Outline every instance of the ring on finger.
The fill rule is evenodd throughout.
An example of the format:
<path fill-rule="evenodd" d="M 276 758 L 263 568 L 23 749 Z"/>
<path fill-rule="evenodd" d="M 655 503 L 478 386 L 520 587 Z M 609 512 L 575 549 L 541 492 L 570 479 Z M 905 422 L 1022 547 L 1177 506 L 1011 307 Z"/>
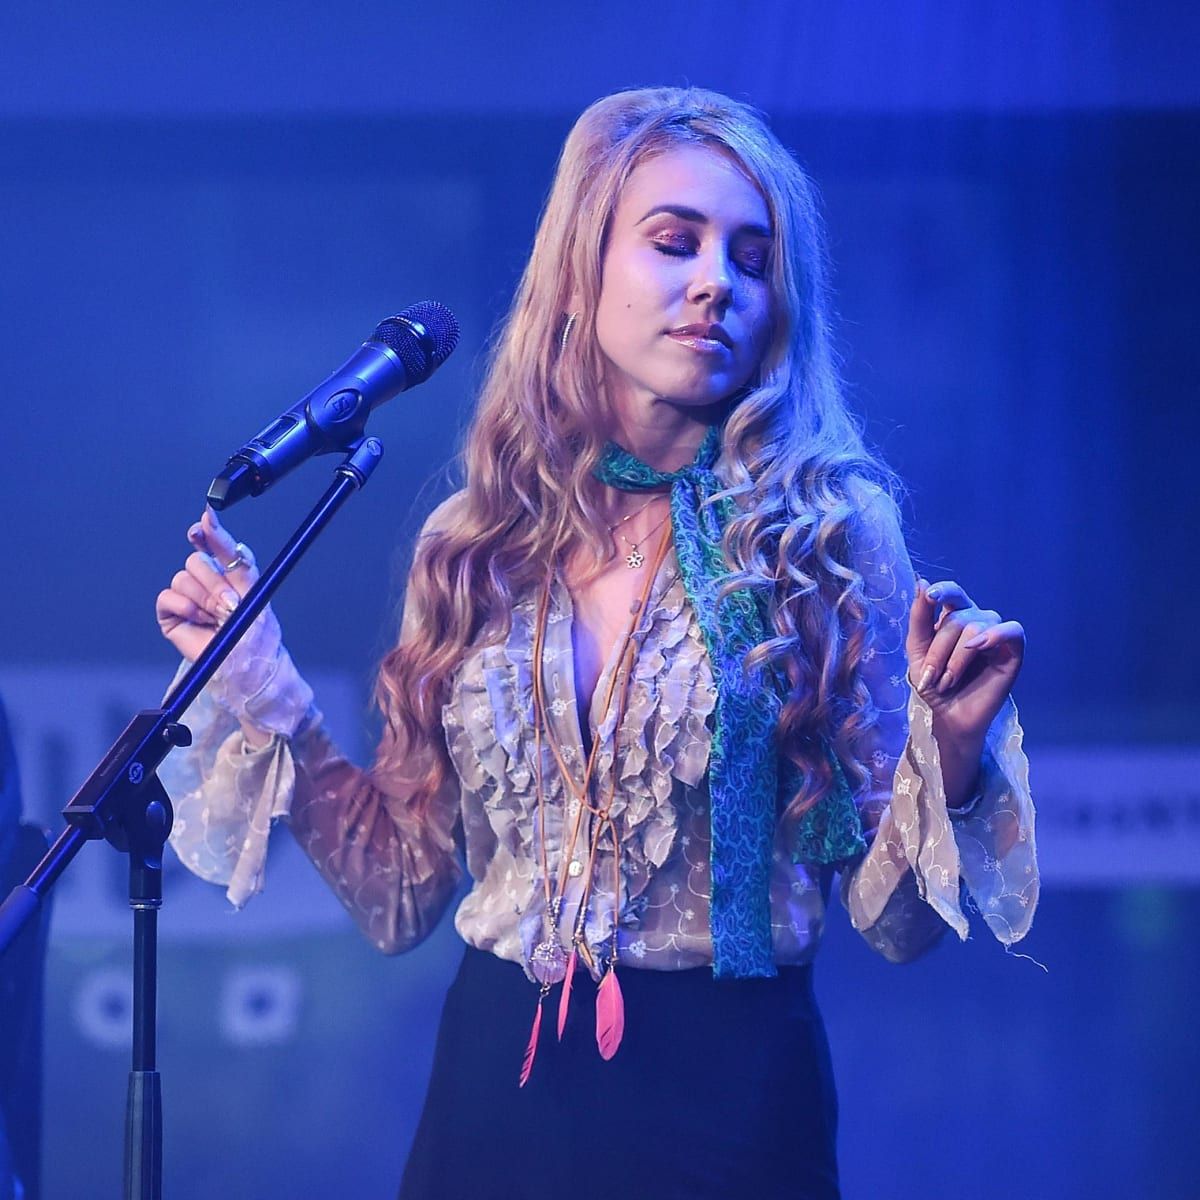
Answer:
<path fill-rule="evenodd" d="M 228 572 L 242 566 L 254 566 L 254 557 L 252 551 L 242 541 L 235 544 L 235 557 L 223 566 L 224 571 Z"/>

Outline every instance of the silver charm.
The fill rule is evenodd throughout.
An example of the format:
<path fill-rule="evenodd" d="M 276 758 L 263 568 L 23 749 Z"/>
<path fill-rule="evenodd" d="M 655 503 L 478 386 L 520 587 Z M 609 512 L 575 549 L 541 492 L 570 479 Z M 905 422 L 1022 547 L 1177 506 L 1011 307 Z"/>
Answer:
<path fill-rule="evenodd" d="M 567 953 L 557 940 L 546 940 L 536 946 L 531 954 L 530 968 L 535 978 L 544 986 L 551 986 L 561 981 L 565 975 Z"/>
<path fill-rule="evenodd" d="M 625 561 L 627 565 L 630 569 L 636 569 L 643 565 L 645 558 L 635 544 L 630 553 L 626 556 Z"/>

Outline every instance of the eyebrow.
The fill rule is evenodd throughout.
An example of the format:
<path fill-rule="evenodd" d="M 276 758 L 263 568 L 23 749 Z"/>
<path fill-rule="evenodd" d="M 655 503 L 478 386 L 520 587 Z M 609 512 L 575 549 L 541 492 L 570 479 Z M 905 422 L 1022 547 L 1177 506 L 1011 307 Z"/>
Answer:
<path fill-rule="evenodd" d="M 662 213 L 667 213 L 688 221 L 704 224 L 709 220 L 704 213 L 688 206 L 671 204 L 664 204 L 655 207 L 648 211 L 636 224 L 640 225 L 653 216 Z M 747 223 L 739 228 L 738 233 L 747 233 L 767 239 L 772 238 L 772 232 L 768 227 L 755 223 Z"/>

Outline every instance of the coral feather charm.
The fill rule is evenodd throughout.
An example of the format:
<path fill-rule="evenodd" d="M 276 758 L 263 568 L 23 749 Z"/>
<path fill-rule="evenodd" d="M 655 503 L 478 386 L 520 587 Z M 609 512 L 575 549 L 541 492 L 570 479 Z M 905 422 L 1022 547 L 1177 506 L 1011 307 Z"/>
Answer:
<path fill-rule="evenodd" d="M 596 1002 L 596 1036 L 600 1055 L 605 1060 L 611 1060 L 619 1048 L 624 1032 L 624 1011 L 623 998 L 614 967 L 610 967 L 597 989 Z"/>
<path fill-rule="evenodd" d="M 519 1087 L 523 1088 L 530 1077 L 536 1053 L 542 1015 L 542 997 L 540 995 L 532 1027 L 530 1038 L 526 1048 L 519 1080 Z"/>
<path fill-rule="evenodd" d="M 566 966 L 559 1003 L 557 1025 L 557 1035 L 560 1042 L 563 1036 L 569 1008 L 573 976 L 577 961 L 577 953 L 573 948 Z"/>

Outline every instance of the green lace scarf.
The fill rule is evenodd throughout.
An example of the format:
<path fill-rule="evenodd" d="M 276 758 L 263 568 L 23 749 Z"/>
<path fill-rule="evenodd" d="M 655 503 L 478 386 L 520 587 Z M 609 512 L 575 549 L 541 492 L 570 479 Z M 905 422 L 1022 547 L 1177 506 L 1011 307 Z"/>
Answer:
<path fill-rule="evenodd" d="M 607 445 L 594 475 L 605 484 L 626 491 L 645 491 L 669 485 L 673 539 L 686 593 L 701 628 L 718 691 L 709 765 L 711 829 L 711 892 L 710 925 L 717 979 L 776 975 L 772 943 L 769 887 L 774 835 L 780 801 L 796 794 L 800 781 L 796 767 L 777 753 L 775 733 L 784 697 L 774 672 L 742 668 L 747 652 L 769 637 L 764 609 L 747 588 L 733 591 L 718 605 L 721 579 L 729 572 L 721 549 L 722 531 L 737 509 L 732 498 L 704 503 L 724 488 L 712 469 L 720 450 L 720 428 L 709 430 L 693 464 L 672 473 L 658 472 L 613 442 Z M 835 789 L 805 814 L 794 834 L 792 859 L 814 865 L 839 863 L 865 850 L 861 821 L 838 760 L 826 746 L 836 783 Z"/>

